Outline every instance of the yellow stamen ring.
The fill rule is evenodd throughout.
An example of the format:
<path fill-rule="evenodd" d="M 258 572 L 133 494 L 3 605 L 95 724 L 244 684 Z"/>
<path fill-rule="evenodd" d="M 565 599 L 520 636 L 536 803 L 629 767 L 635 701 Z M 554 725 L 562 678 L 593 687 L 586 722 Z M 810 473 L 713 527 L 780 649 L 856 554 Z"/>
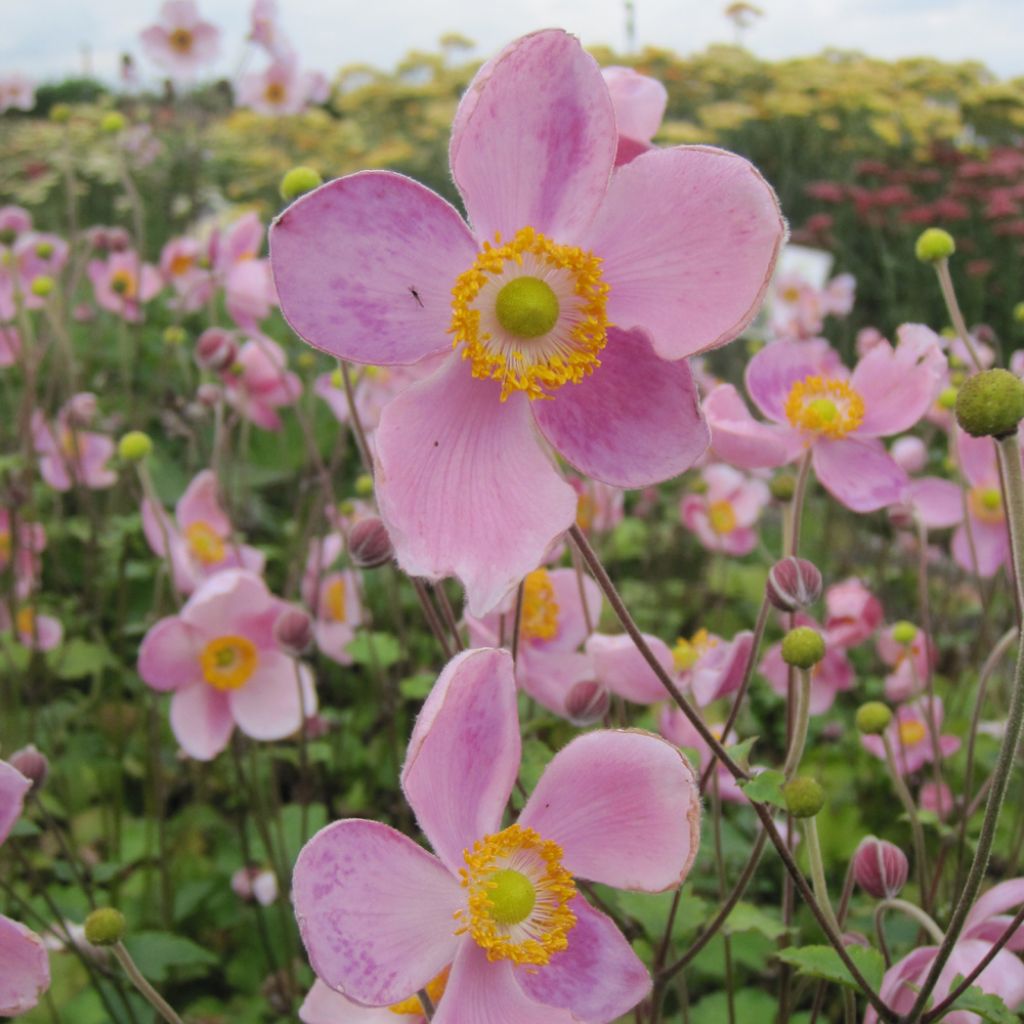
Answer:
<path fill-rule="evenodd" d="M 969 492 L 968 499 L 970 510 L 976 519 L 983 523 L 998 524 L 1004 521 L 1001 491 L 994 487 L 975 487 Z"/>
<path fill-rule="evenodd" d="M 708 521 L 712 531 L 721 535 L 729 534 L 737 528 L 737 519 L 735 511 L 731 503 L 725 499 L 709 503 L 707 511 Z"/>
<path fill-rule="evenodd" d="M 197 560 L 207 566 L 218 564 L 224 560 L 226 552 L 223 540 L 206 521 L 194 521 L 183 532 L 191 553 Z"/>
<path fill-rule="evenodd" d="M 787 418 L 793 427 L 834 438 L 840 438 L 859 427 L 864 418 L 864 405 L 862 397 L 845 380 L 809 375 L 793 384 L 783 407 Z"/>
<path fill-rule="evenodd" d="M 907 720 L 899 724 L 899 738 L 902 745 L 906 747 L 914 746 L 921 742 L 925 737 L 927 733 L 925 725 L 921 722 L 917 720 Z"/>
<path fill-rule="evenodd" d="M 391 1005 L 388 1009 L 395 1014 L 422 1018 L 424 1014 L 423 1006 L 416 994 L 402 1001 Z M 432 1003 L 436 1008 L 446 988 L 450 968 L 445 968 L 440 974 L 427 984 L 426 991 Z"/>
<path fill-rule="evenodd" d="M 557 634 L 558 626 L 559 608 L 549 574 L 546 569 L 540 568 L 528 574 L 523 583 L 523 598 L 520 629 L 521 636 L 526 639 L 537 640 L 549 640 Z"/>
<path fill-rule="evenodd" d="M 200 655 L 200 663 L 204 679 L 214 688 L 224 691 L 237 689 L 244 685 L 256 670 L 259 660 L 257 648 L 249 639 L 238 635 L 225 635 L 214 639 L 207 644 Z"/>

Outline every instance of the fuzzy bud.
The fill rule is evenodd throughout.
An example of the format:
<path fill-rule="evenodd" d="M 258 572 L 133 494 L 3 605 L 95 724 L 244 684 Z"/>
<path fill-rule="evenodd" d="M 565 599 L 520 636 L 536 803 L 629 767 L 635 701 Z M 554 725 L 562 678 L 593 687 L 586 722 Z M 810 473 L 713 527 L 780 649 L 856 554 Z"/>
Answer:
<path fill-rule="evenodd" d="M 141 431 L 130 431 L 121 437 L 118 444 L 118 455 L 124 462 L 141 462 L 151 453 L 153 445 L 149 435 Z"/>
<path fill-rule="evenodd" d="M 806 776 L 798 776 L 784 785 L 782 791 L 788 812 L 796 818 L 810 818 L 816 816 L 824 806 L 825 800 L 825 792 L 822 786 L 813 778 Z"/>
<path fill-rule="evenodd" d="M 1015 304 L 1012 311 L 1012 315 L 1015 322 L 1019 324 L 1024 324 L 1024 300 Z"/>
<path fill-rule="evenodd" d="M 100 122 L 100 130 L 107 134 L 118 134 L 124 130 L 126 126 L 126 122 L 125 118 L 120 112 L 114 111 L 110 111 L 104 115 Z"/>
<path fill-rule="evenodd" d="M 790 556 L 776 562 L 770 571 L 766 583 L 766 596 L 773 606 L 781 611 L 792 612 L 808 607 L 820 597 L 823 585 L 821 573 L 811 562 L 805 559 Z"/>
<path fill-rule="evenodd" d="M 777 502 L 787 502 L 793 499 L 796 486 L 796 479 L 791 473 L 781 473 L 772 478 L 769 485 L 771 495 Z"/>
<path fill-rule="evenodd" d="M 886 729 L 892 720 L 892 711 L 887 705 L 879 701 L 871 701 L 863 704 L 857 709 L 855 720 L 857 730 L 866 735 L 881 735 Z"/>
<path fill-rule="evenodd" d="M 293 657 L 299 657 L 311 648 L 314 639 L 312 618 L 305 610 L 296 606 L 289 606 L 282 611 L 274 623 L 273 634 L 278 646 L 287 654 Z"/>
<path fill-rule="evenodd" d="M 349 556 L 353 565 L 362 569 L 371 569 L 384 565 L 394 557 L 394 550 L 387 530 L 382 520 L 375 516 L 370 516 L 357 522 L 350 531 L 348 541 Z"/>
<path fill-rule="evenodd" d="M 908 645 L 912 643 L 916 637 L 918 631 L 916 626 L 912 623 L 905 620 L 901 620 L 892 626 L 891 635 L 893 640 L 897 643 L 903 645 Z"/>
<path fill-rule="evenodd" d="M 214 372 L 222 372 L 227 370 L 235 361 L 238 351 L 237 343 L 229 332 L 219 328 L 209 328 L 202 333 L 197 340 L 194 352 L 195 360 L 201 368 Z"/>
<path fill-rule="evenodd" d="M 319 173 L 311 167 L 305 166 L 296 166 L 287 172 L 281 180 L 279 188 L 280 194 L 285 201 L 290 202 L 302 195 L 313 190 L 322 184 L 323 180 Z"/>
<path fill-rule="evenodd" d="M 902 850 L 893 844 L 873 836 L 867 836 L 860 842 L 853 858 L 853 872 L 856 882 L 870 895 L 877 899 L 890 899 L 898 895 L 907 881 L 909 870 L 908 859 Z"/>
<path fill-rule="evenodd" d="M 358 497 L 368 497 L 373 494 L 374 488 L 373 478 L 370 474 L 364 473 L 357 476 L 355 483 L 355 491 Z"/>
<path fill-rule="evenodd" d="M 608 710 L 610 702 L 610 692 L 594 680 L 586 680 L 574 684 L 566 697 L 565 704 L 566 715 L 573 724 L 579 727 L 589 726 L 602 719 Z"/>
<path fill-rule="evenodd" d="M 942 229 L 933 227 L 925 230 L 918 238 L 915 244 L 915 255 L 919 261 L 924 262 L 934 263 L 947 259 L 954 254 L 956 248 L 954 239 L 948 232 Z"/>
<path fill-rule="evenodd" d="M 40 275 L 33 278 L 30 285 L 30 290 L 32 294 L 38 297 L 48 297 L 53 291 L 55 287 L 55 282 L 53 278 L 47 275 Z"/>
<path fill-rule="evenodd" d="M 35 253 L 40 259 L 47 260 L 54 254 L 54 244 L 48 241 L 40 242 L 35 246 Z"/>
<path fill-rule="evenodd" d="M 1024 415 L 1024 383 L 1015 374 L 1003 369 L 989 369 L 968 378 L 959 389 L 955 408 L 957 421 L 964 431 L 974 437 L 988 436 L 999 438 L 1013 434 Z"/>
<path fill-rule="evenodd" d="M 188 336 L 186 331 L 181 327 L 177 325 L 170 325 L 164 329 L 163 336 L 162 335 L 164 344 L 170 347 L 176 347 L 184 344 Z"/>
<path fill-rule="evenodd" d="M 8 763 L 32 782 L 32 792 L 36 791 L 42 787 L 48 775 L 49 767 L 47 758 L 35 746 L 30 744 L 11 755 Z"/>
<path fill-rule="evenodd" d="M 822 660 L 825 654 L 825 641 L 819 632 L 811 627 L 801 626 L 791 630 L 784 636 L 781 646 L 782 657 L 786 664 L 803 669 L 809 669 Z"/>
<path fill-rule="evenodd" d="M 125 934 L 126 926 L 125 918 L 121 912 L 113 908 L 108 907 L 95 910 L 89 914 L 84 923 L 85 936 L 88 942 L 95 946 L 111 946 L 119 942 Z"/>

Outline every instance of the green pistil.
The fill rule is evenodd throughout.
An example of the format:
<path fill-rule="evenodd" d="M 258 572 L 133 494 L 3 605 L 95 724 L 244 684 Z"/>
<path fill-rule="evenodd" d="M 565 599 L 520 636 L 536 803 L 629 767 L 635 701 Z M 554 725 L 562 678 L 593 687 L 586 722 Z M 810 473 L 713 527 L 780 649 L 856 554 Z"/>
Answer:
<path fill-rule="evenodd" d="M 559 304 L 555 293 L 547 283 L 539 278 L 525 276 L 514 279 L 503 286 L 498 294 L 496 302 L 496 314 L 501 327 L 518 338 L 531 339 L 545 335 L 555 326 L 559 313 Z"/>
<path fill-rule="evenodd" d="M 532 911 L 536 900 L 536 890 L 528 878 L 520 872 L 509 869 L 498 870 L 492 877 L 488 895 L 491 906 L 490 914 L 495 922 L 505 925 L 515 925 L 526 919 Z"/>

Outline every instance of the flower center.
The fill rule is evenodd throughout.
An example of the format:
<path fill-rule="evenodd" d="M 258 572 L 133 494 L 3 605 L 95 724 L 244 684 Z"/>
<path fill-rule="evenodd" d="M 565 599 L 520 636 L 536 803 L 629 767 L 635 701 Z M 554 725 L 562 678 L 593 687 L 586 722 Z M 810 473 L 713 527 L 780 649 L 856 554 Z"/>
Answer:
<path fill-rule="evenodd" d="M 785 414 L 793 427 L 834 438 L 840 438 L 859 427 L 864 417 L 864 405 L 862 397 L 844 380 L 810 375 L 793 384 L 784 405 Z"/>
<path fill-rule="evenodd" d="M 26 635 L 30 636 L 35 633 L 36 621 L 36 616 L 33 608 L 27 606 L 22 608 L 16 613 L 15 622 L 16 631 L 21 635 Z"/>
<path fill-rule="evenodd" d="M 720 534 L 727 534 L 732 532 L 736 529 L 737 521 L 735 512 L 731 504 L 728 500 L 723 499 L 710 504 L 707 510 L 709 525 L 714 532 Z"/>
<path fill-rule="evenodd" d="M 184 531 L 185 537 L 192 555 L 206 566 L 218 564 L 225 559 L 225 546 L 222 539 L 206 521 L 196 521 L 188 526 Z"/>
<path fill-rule="evenodd" d="M 542 568 L 530 573 L 524 580 L 524 586 L 520 629 L 521 637 L 532 640 L 549 640 L 556 635 L 558 628 L 559 605 L 555 599 L 554 590 L 548 571 Z"/>
<path fill-rule="evenodd" d="M 907 747 L 916 745 L 922 741 L 926 735 L 926 727 L 922 722 L 915 720 L 911 720 L 900 723 L 899 728 L 899 737 L 902 745 Z"/>
<path fill-rule="evenodd" d="M 12 551 L 12 537 L 9 530 L 0 530 L 0 566 L 4 566 L 9 561 Z"/>
<path fill-rule="evenodd" d="M 579 495 L 577 505 L 576 523 L 580 528 L 586 532 L 590 530 L 593 524 L 596 514 L 596 501 L 589 495 L 585 493 Z"/>
<path fill-rule="evenodd" d="M 608 285 L 602 281 L 599 258 L 576 247 L 556 244 L 530 227 L 524 227 L 505 245 L 497 235 L 493 246 L 487 241 L 471 267 L 458 277 L 453 288 L 452 320 L 448 331 L 454 336 L 453 347 L 462 346 L 462 357 L 471 362 L 473 377 L 502 381 L 502 402 L 514 391 L 524 391 L 532 399 L 553 397 L 548 393 L 568 382 L 577 383 L 601 364 L 597 356 L 606 343 Z"/>
<path fill-rule="evenodd" d="M 169 266 L 169 271 L 172 276 L 182 276 L 192 269 L 195 261 L 192 256 L 185 253 L 177 253 L 171 260 Z"/>
<path fill-rule="evenodd" d="M 200 662 L 204 678 L 211 686 L 222 691 L 238 689 L 248 681 L 258 665 L 259 657 L 255 645 L 245 637 L 234 635 L 227 635 L 216 638 L 208 643 L 200 654 Z"/>
<path fill-rule="evenodd" d="M 1001 494 L 999 488 L 987 487 L 975 487 L 970 491 L 968 499 L 970 510 L 976 519 L 984 523 L 995 524 L 1003 522 L 1004 518 Z"/>
<path fill-rule="evenodd" d="M 65 459 L 69 461 L 77 461 L 81 454 L 81 448 L 77 432 L 70 428 L 66 428 L 61 432 L 60 439 L 60 446 L 61 452 Z"/>
<path fill-rule="evenodd" d="M 169 33 L 169 42 L 171 47 L 176 51 L 183 54 L 190 52 L 193 44 L 193 36 L 191 32 L 183 28 L 178 28 Z"/>
<path fill-rule="evenodd" d="M 414 995 L 387 1008 L 396 1015 L 414 1016 L 422 1018 L 424 1014 L 423 1007 L 417 995 Z M 435 1008 L 436 1008 L 446 988 L 450 968 L 446 968 L 426 986 L 426 992 Z"/>
<path fill-rule="evenodd" d="M 110 281 L 111 290 L 116 294 L 124 298 L 130 298 L 134 297 L 136 290 L 135 277 L 129 270 L 116 270 L 111 276 Z"/>
<path fill-rule="evenodd" d="M 562 850 L 555 842 L 542 839 L 536 831 L 513 824 L 501 832 L 485 837 L 463 852 L 467 868 L 461 870 L 462 884 L 468 891 L 467 908 L 455 913 L 462 922 L 456 934 L 468 932 L 491 960 L 508 959 L 518 964 L 545 965 L 552 955 L 568 947 L 568 934 L 576 924 L 576 917 L 567 905 L 576 893 L 576 887 L 561 862 Z"/>
<path fill-rule="evenodd" d="M 682 637 L 678 638 L 672 652 L 675 666 L 678 671 L 682 672 L 689 671 L 701 657 L 718 644 L 718 639 L 710 635 L 707 629 L 703 628 L 697 631 L 689 640 Z"/>
<path fill-rule="evenodd" d="M 333 621 L 344 622 L 346 617 L 346 596 L 344 584 L 341 579 L 337 578 L 330 581 L 324 589 L 324 604 L 328 615 Z"/>
<path fill-rule="evenodd" d="M 267 102 L 273 104 L 278 104 L 284 101 L 286 94 L 285 87 L 279 82 L 271 82 L 267 84 L 264 93 L 264 97 Z"/>

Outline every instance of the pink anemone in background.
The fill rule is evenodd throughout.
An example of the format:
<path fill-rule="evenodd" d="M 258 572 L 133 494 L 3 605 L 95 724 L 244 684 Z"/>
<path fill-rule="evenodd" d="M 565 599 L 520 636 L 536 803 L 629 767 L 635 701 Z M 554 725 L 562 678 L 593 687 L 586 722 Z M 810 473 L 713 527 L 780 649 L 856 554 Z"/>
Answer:
<path fill-rule="evenodd" d="M 282 422 L 277 409 L 295 405 L 302 393 L 302 382 L 295 373 L 287 369 L 287 358 L 281 346 L 265 335 L 255 333 L 240 348 L 234 363 L 221 376 L 224 384 L 226 401 L 242 416 L 263 429 L 274 431 L 281 430 Z"/>
<path fill-rule="evenodd" d="M 362 172 L 325 184 L 292 204 L 271 228 L 271 261 L 284 316 L 303 339 L 336 357 L 373 365 L 409 364 L 455 346 L 440 368 L 396 397 L 383 412 L 376 440 L 378 499 L 400 566 L 410 574 L 434 580 L 455 574 L 465 585 L 471 614 L 483 616 L 542 561 L 545 551 L 575 520 L 576 495 L 552 463 L 537 433 L 578 470 L 611 485 L 636 488 L 667 479 L 694 464 L 708 441 L 686 357 L 728 342 L 751 320 L 761 300 L 784 232 L 775 194 L 750 163 L 738 156 L 708 147 L 653 149 L 612 173 L 619 139 L 611 100 L 599 68 L 575 39 L 560 31 L 543 31 L 520 39 L 484 66 L 466 91 L 456 114 L 450 146 L 451 169 L 468 211 L 471 228 L 447 202 L 414 181 L 392 172 Z"/>
<path fill-rule="evenodd" d="M 826 611 L 825 627 L 830 641 L 844 647 L 856 646 L 869 638 L 881 626 L 884 615 L 881 603 L 859 578 L 853 577 L 828 586 L 824 595 Z"/>
<path fill-rule="evenodd" d="M 40 523 L 22 519 L 7 508 L 0 507 L 0 577 L 12 569 L 14 581 L 14 593 L 19 597 L 25 597 L 36 585 L 41 569 L 41 554 L 46 546 L 46 535 L 44 526 Z"/>
<path fill-rule="evenodd" d="M 956 449 L 958 465 L 967 487 L 966 503 L 967 517 L 954 532 L 951 549 L 955 562 L 967 572 L 976 572 L 981 578 L 990 578 L 1001 568 L 1010 564 L 1010 544 L 999 476 L 998 460 L 994 440 L 989 437 L 972 437 L 956 427 Z"/>
<path fill-rule="evenodd" d="M 941 734 L 944 711 L 942 700 L 935 696 L 933 705 L 929 704 L 930 698 L 923 697 L 910 704 L 905 704 L 898 708 L 886 732 L 894 753 L 896 764 L 901 774 L 910 775 L 935 759 L 935 752 L 930 733 L 928 719 L 930 709 L 934 709 L 934 725 L 937 733 L 938 749 L 942 757 L 949 757 L 960 748 L 961 742 L 958 736 Z M 880 759 L 885 759 L 886 755 L 882 737 L 877 735 L 861 735 L 861 742 L 864 748 Z"/>
<path fill-rule="evenodd" d="M 142 305 L 155 297 L 163 287 L 163 281 L 158 268 L 143 262 L 135 251 L 117 251 L 109 254 L 106 260 L 91 260 L 86 269 L 93 287 L 96 301 L 100 307 L 118 315 L 128 322 L 136 323 L 142 320 Z"/>
<path fill-rule="evenodd" d="M 95 398 L 90 392 L 84 392 L 74 396 L 59 410 L 55 423 L 48 422 L 40 410 L 36 409 L 32 419 L 33 442 L 43 480 L 57 491 L 69 491 L 73 485 L 94 489 L 106 489 L 117 481 L 117 473 L 107 467 L 117 447 L 109 436 L 97 432 L 82 430 L 82 418 L 78 410 L 84 407 L 95 407 Z"/>
<path fill-rule="evenodd" d="M 819 632 L 825 640 L 825 655 L 810 671 L 810 690 L 809 713 L 813 715 L 823 714 L 831 708 L 838 693 L 851 690 L 855 682 L 855 673 L 846 653 L 846 645 L 837 641 L 828 629 L 823 629 L 813 617 L 799 612 L 794 618 L 794 625 L 809 627 Z M 783 661 L 780 641 L 769 648 L 762 659 L 759 669 L 778 696 L 786 698 L 788 690 L 789 666 Z"/>
<path fill-rule="evenodd" d="M 338 664 L 349 665 L 353 659 L 346 649 L 354 638 L 362 616 L 362 608 L 356 576 L 350 569 L 339 570 L 333 567 L 345 546 L 340 534 L 333 533 L 311 544 L 302 582 L 302 600 L 314 617 L 314 639 L 320 651 Z"/>
<path fill-rule="evenodd" d="M 607 86 L 613 107 L 619 137 L 615 161 L 616 167 L 626 163 L 653 147 L 651 141 L 660 127 L 668 101 L 668 94 L 664 85 L 656 79 L 638 72 L 632 68 L 620 66 L 610 66 L 602 69 L 602 75 Z"/>
<path fill-rule="evenodd" d="M 475 649 L 461 653 L 446 666 L 425 703 L 413 731 L 401 778 L 402 788 L 434 853 L 385 824 L 359 819 L 344 819 L 324 828 L 301 850 L 293 876 L 293 903 L 313 970 L 329 988 L 368 1007 L 390 1006 L 415 994 L 451 966 L 433 1024 L 571 1024 L 575 1021 L 609 1024 L 638 1004 L 651 989 L 650 975 L 612 920 L 591 906 L 578 890 L 573 876 L 618 888 L 655 893 L 677 887 L 688 874 L 699 845 L 700 799 L 690 767 L 677 749 L 658 737 L 634 731 L 596 731 L 577 737 L 553 757 L 513 825 L 501 826 L 520 769 L 521 741 L 512 658 L 506 650 Z"/>
<path fill-rule="evenodd" d="M 757 533 L 753 528 L 771 497 L 768 486 L 763 480 L 752 478 L 728 465 L 717 463 L 702 468 L 701 473 L 705 488 L 702 493 L 686 493 L 680 504 L 680 518 L 685 527 L 696 534 L 701 544 L 709 550 L 736 556 L 749 554 L 757 544 Z"/>
<path fill-rule="evenodd" d="M 294 55 L 276 57 L 265 70 L 243 76 L 239 83 L 236 100 L 239 106 L 248 107 L 261 114 L 275 116 L 298 114 L 311 103 L 322 103 L 328 98 L 330 87 L 325 77 L 320 72 L 300 71 Z"/>
<path fill-rule="evenodd" d="M 160 9 L 157 23 L 143 30 L 140 35 L 144 52 L 155 63 L 174 77 L 188 79 L 204 66 L 213 62 L 219 54 L 220 31 L 215 25 L 202 19 L 193 0 L 165 0 Z"/>

